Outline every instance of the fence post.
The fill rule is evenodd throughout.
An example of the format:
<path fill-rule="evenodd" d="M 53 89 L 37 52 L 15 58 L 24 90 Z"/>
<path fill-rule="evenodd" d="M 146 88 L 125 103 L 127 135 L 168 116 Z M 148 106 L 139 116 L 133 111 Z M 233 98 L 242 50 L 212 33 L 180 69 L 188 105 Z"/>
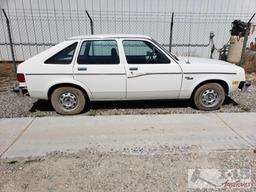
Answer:
<path fill-rule="evenodd" d="M 247 43 L 250 30 L 251 24 L 252 23 L 250 23 L 253 18 L 254 18 L 255 14 L 255 12 L 248 22 L 246 28 L 244 40 L 243 45 L 241 56 L 241 57 L 240 61 L 239 66 L 243 66 L 245 61 L 244 55 L 246 48 Z"/>
<path fill-rule="evenodd" d="M 2 9 L 4 15 L 6 19 L 7 29 L 8 30 L 8 34 L 10 45 L 12 59 L 13 67 L 14 65 L 14 70 L 15 74 L 17 73 L 16 60 L 15 62 L 14 49 L 12 39 L 11 33 L 10 26 L 9 18 L 8 18 L 6 13 L 4 9 Z"/>
<path fill-rule="evenodd" d="M 94 28 L 93 21 L 88 11 L 86 10 L 85 10 L 88 17 L 90 21 L 91 35 L 95 34 L 94 33 Z"/>
<path fill-rule="evenodd" d="M 172 12 L 172 15 L 170 27 L 170 31 L 169 44 L 169 52 L 171 52 L 172 46 L 172 40 L 173 30 L 173 26 L 174 12 Z"/>

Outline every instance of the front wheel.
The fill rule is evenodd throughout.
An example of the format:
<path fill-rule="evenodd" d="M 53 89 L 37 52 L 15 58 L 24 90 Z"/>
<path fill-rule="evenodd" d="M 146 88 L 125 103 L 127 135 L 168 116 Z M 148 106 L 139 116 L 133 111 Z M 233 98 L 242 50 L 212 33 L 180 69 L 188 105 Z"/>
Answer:
<path fill-rule="evenodd" d="M 198 88 L 195 92 L 192 99 L 193 99 L 195 105 L 198 109 L 206 111 L 210 111 L 219 109 L 222 105 L 225 99 L 225 92 L 223 88 L 220 84 L 216 83 L 207 83 L 209 84 L 205 84 Z"/>
<path fill-rule="evenodd" d="M 85 107 L 86 101 L 85 97 L 82 91 L 76 88 L 72 87 L 60 87 L 56 89 L 55 89 L 52 94 L 51 97 L 51 102 L 53 107 L 57 113 L 65 115 L 73 115 L 81 113 Z"/>

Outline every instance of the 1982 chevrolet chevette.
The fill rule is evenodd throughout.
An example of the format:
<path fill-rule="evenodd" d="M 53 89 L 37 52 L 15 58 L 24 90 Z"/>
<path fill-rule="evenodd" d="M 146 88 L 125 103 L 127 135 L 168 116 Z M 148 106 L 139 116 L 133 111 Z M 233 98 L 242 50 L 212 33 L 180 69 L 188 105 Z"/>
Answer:
<path fill-rule="evenodd" d="M 245 90 L 250 84 L 245 81 L 245 73 L 243 68 L 228 63 L 223 61 L 198 58 L 190 58 L 188 63 L 184 58 L 178 58 L 167 51 L 160 45 L 150 37 L 141 35 L 93 35 L 91 36 L 85 36 L 73 37 L 46 50 L 22 63 L 18 67 L 18 73 L 17 78 L 19 82 L 19 87 L 28 92 L 31 97 L 50 100 L 54 109 L 61 114 L 76 114 L 81 113 L 87 104 L 91 101 L 122 100 L 143 100 L 166 99 L 191 99 L 199 110 L 215 110 L 221 107 L 224 101 L 226 95 L 231 93 L 238 89 Z"/>

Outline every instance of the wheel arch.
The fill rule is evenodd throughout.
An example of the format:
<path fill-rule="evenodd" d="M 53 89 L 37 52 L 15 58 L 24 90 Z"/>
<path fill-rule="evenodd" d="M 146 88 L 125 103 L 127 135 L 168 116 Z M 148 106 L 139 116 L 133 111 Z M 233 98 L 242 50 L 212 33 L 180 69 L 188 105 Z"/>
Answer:
<path fill-rule="evenodd" d="M 76 88 L 82 91 L 84 95 L 87 100 L 90 100 L 90 98 L 87 92 L 82 86 L 72 83 L 58 83 L 56 84 L 51 86 L 48 91 L 47 95 L 49 100 L 51 100 L 51 96 L 54 90 L 60 87 L 62 87 L 67 86 Z"/>
<path fill-rule="evenodd" d="M 229 91 L 229 86 L 227 82 L 223 80 L 219 79 L 210 79 L 212 80 L 207 80 L 203 81 L 196 85 L 194 89 L 193 90 L 192 95 L 191 93 L 191 97 L 192 99 L 195 93 L 198 88 L 205 84 L 212 83 L 216 83 L 220 84 L 223 88 L 225 92 L 226 95 L 228 95 Z"/>

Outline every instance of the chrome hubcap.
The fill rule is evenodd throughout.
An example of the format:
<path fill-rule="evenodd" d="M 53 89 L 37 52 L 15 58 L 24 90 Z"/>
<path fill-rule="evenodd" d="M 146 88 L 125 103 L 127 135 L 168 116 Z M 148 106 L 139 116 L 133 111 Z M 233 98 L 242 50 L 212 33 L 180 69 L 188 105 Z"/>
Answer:
<path fill-rule="evenodd" d="M 72 93 L 67 92 L 69 93 L 64 93 L 60 96 L 59 101 L 59 102 L 62 106 L 64 108 L 67 110 L 73 110 L 77 105 L 77 97 Z"/>
<path fill-rule="evenodd" d="M 218 93 L 219 92 L 217 92 L 213 89 L 208 89 L 204 91 L 201 96 L 201 100 L 204 105 L 208 107 L 211 106 L 215 105 L 217 102 L 219 98 Z"/>

